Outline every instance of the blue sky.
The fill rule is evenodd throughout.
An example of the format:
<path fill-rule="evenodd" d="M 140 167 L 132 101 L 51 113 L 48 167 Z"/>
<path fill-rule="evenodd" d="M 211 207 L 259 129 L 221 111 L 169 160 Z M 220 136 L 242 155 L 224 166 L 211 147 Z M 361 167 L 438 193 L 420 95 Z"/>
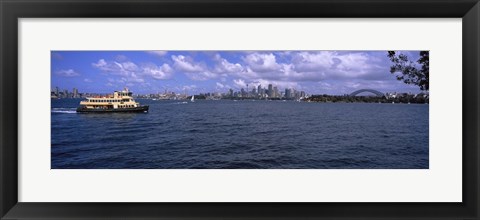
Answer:
<path fill-rule="evenodd" d="M 420 92 L 417 86 L 404 84 L 388 71 L 391 64 L 387 56 L 387 51 L 51 51 L 51 87 L 71 90 L 78 87 L 79 92 L 108 93 L 127 87 L 136 94 L 162 93 L 166 90 L 169 91 L 193 94 L 209 92 L 226 92 L 231 88 L 236 91 L 248 85 L 250 89 L 259 85 L 266 88 L 270 83 L 278 87 L 281 92 L 286 88 L 292 88 L 304 91 L 308 94 L 347 94 L 359 89 L 373 89 L 383 92 Z M 418 51 L 402 51 L 413 60 L 418 59 Z"/>

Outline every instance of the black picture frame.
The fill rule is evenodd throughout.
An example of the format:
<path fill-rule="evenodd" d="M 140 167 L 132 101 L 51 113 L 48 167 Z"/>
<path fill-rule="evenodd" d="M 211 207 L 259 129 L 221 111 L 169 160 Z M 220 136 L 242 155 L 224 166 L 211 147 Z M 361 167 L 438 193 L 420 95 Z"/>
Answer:
<path fill-rule="evenodd" d="M 378 219 L 479 219 L 479 127 L 479 44 L 480 6 L 477 0 L 277 0 L 141 0 L 96 1 L 92 0 L 0 0 L 1 30 L 0 49 L 1 53 L 0 98 L 0 219 L 176 219 Z M 47 17 L 91 18 L 176 17 L 201 17 L 224 18 L 230 17 L 287 18 L 301 17 L 305 18 L 318 17 L 360 17 L 383 18 L 399 17 L 414 18 L 438 18 L 451 17 L 462 18 L 463 73 L 462 77 L 463 125 L 463 170 L 463 202 L 459 203 L 24 203 L 18 202 L 18 123 L 18 65 L 18 18 L 45 18 Z"/>

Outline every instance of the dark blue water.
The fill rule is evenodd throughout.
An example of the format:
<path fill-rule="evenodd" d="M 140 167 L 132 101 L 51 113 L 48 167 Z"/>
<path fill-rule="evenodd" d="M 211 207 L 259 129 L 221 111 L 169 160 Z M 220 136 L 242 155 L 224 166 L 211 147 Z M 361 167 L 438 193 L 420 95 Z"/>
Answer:
<path fill-rule="evenodd" d="M 429 129 L 428 124 L 429 106 L 420 104 L 315 103 L 271 101 L 233 101 L 227 100 L 213 101 L 199 100 L 195 102 L 139 100 L 142 104 L 150 105 L 150 113 L 78 114 L 74 111 L 80 100 L 75 99 L 52 100 L 51 127 L 51 165 L 52 169 L 75 168 L 88 169 L 123 168 L 138 169 L 185 169 L 189 168 L 228 169 L 291 169 L 295 168 L 322 169 L 360 169 L 369 168 L 392 169 L 402 168 L 413 169 L 429 169 Z"/>

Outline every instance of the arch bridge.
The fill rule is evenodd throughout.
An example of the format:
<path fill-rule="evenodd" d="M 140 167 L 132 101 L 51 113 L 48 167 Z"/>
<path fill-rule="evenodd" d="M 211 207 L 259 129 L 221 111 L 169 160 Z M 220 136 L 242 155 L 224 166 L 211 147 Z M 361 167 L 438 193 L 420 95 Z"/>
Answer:
<path fill-rule="evenodd" d="M 362 89 L 355 91 L 350 94 L 349 96 L 355 96 L 361 93 L 362 93 L 366 92 L 371 93 L 379 97 L 385 96 L 386 95 L 381 92 L 376 90 L 370 89 Z"/>

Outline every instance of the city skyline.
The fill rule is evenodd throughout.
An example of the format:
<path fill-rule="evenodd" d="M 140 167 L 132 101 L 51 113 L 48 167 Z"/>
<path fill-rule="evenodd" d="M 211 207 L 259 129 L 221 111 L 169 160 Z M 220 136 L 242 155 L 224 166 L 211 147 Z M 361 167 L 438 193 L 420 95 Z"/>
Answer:
<path fill-rule="evenodd" d="M 248 91 L 259 86 L 265 88 L 272 84 L 280 91 L 288 89 L 293 89 L 311 94 L 347 94 L 359 89 L 370 88 L 385 92 L 404 92 L 417 93 L 421 92 L 417 86 L 404 84 L 396 79 L 395 75 L 389 72 L 391 63 L 387 56 L 387 51 L 51 51 L 51 74 L 52 92 L 56 87 L 65 88 L 74 88 L 87 93 L 109 93 L 126 87 L 138 94 L 153 94 L 169 92 L 195 94 L 215 92 L 226 93 L 230 90 L 239 90 L 244 89 Z M 418 59 L 418 51 L 401 51 L 413 60 Z"/>

